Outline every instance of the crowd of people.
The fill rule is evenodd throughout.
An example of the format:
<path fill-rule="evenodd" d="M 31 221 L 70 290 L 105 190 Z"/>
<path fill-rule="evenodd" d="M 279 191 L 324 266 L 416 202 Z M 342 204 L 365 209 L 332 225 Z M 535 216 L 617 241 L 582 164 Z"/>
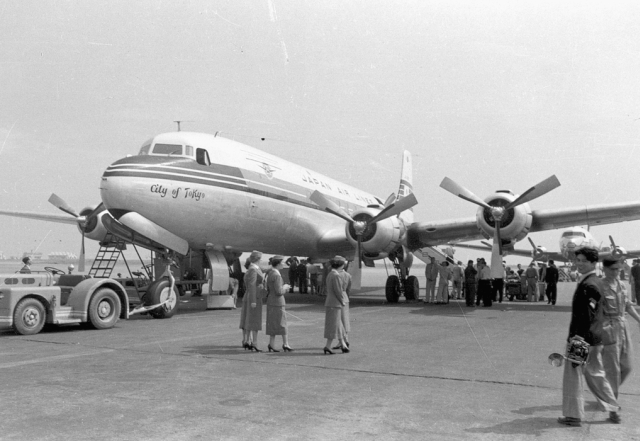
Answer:
<path fill-rule="evenodd" d="M 263 352 L 258 347 L 258 332 L 262 330 L 262 306 L 264 301 L 267 305 L 265 333 L 269 336 L 268 352 L 280 352 L 275 345 L 276 336 L 282 336 L 282 351 L 291 352 L 295 350 L 289 345 L 286 306 L 284 294 L 293 291 L 293 284 L 297 279 L 300 292 L 307 293 L 307 277 L 310 282 L 312 292 L 318 290 L 318 272 L 311 273 L 306 270 L 307 262 L 300 261 L 295 257 L 291 257 L 285 261 L 283 256 L 277 255 L 269 258 L 269 268 L 263 273 L 260 267 L 262 253 L 254 250 L 248 258 L 245 266 L 247 270 L 243 278 L 245 290 L 242 300 L 242 310 L 240 316 L 240 328 L 243 334 L 242 347 L 249 351 Z M 349 294 L 351 287 L 351 275 L 344 270 L 348 260 L 340 256 L 336 256 L 325 264 L 327 275 L 322 278 L 325 301 L 325 320 L 324 337 L 326 341 L 323 351 L 326 355 L 334 354 L 333 350 L 339 349 L 344 353 L 350 352 L 348 337 L 350 330 L 349 307 Z M 289 266 L 289 276 L 291 284 L 284 283 L 281 272 L 286 262 Z M 304 278 L 300 276 L 299 268 L 305 265 Z M 332 346 L 334 339 L 338 342 L 336 346 Z"/>
<path fill-rule="evenodd" d="M 425 269 L 426 285 L 425 303 L 441 304 L 448 303 L 450 299 L 465 299 L 466 306 L 471 307 L 479 306 L 482 301 L 482 307 L 491 307 L 494 302 L 502 303 L 505 296 L 505 288 L 508 282 L 519 284 L 519 291 L 525 293 L 528 301 L 544 301 L 546 296 L 547 303 L 555 306 L 557 294 L 557 284 L 559 280 L 559 272 L 552 259 L 546 264 L 542 264 L 540 268 L 536 267 L 533 261 L 525 271 L 519 263 L 516 270 L 511 269 L 504 261 L 500 272 L 503 277 L 492 277 L 491 269 L 484 258 L 478 258 L 476 262 L 470 259 L 463 269 L 461 260 L 457 262 L 446 260 L 439 263 L 432 256 Z M 542 293 L 538 291 L 538 282 L 544 282 L 546 290 Z M 640 286 L 640 265 L 637 276 Z M 509 299 L 513 300 L 514 295 L 508 295 Z"/>

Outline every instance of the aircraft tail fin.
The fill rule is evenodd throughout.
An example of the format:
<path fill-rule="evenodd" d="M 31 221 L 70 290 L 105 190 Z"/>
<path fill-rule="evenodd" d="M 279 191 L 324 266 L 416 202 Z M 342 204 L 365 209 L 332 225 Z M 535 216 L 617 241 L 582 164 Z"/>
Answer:
<path fill-rule="evenodd" d="M 407 149 L 403 153 L 403 158 L 400 183 L 399 186 L 397 200 L 407 196 L 413 192 L 413 175 L 412 158 L 411 154 Z M 409 224 L 412 223 L 414 218 L 412 209 L 409 209 L 402 212 L 399 216 L 404 222 Z"/>

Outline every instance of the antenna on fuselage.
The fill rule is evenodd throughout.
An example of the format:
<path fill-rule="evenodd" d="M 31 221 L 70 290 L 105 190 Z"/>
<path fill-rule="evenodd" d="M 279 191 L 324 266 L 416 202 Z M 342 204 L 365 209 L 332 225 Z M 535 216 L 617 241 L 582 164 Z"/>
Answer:
<path fill-rule="evenodd" d="M 177 131 L 180 132 L 181 130 L 181 123 L 184 122 L 194 122 L 190 120 L 176 120 L 174 121 L 177 125 Z"/>

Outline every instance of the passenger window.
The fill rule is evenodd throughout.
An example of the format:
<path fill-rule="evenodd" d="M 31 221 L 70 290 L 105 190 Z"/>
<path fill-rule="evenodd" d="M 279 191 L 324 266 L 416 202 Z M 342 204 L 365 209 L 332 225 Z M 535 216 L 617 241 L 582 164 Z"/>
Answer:
<path fill-rule="evenodd" d="M 19 284 L 18 283 L 18 279 L 16 278 L 6 278 L 4 281 L 5 285 Z"/>
<path fill-rule="evenodd" d="M 22 284 L 24 285 L 28 285 L 36 283 L 34 278 L 23 278 L 22 280 Z"/>
<path fill-rule="evenodd" d="M 199 164 L 207 166 L 211 165 L 211 164 L 207 150 L 199 148 L 197 148 L 196 151 L 196 162 Z"/>

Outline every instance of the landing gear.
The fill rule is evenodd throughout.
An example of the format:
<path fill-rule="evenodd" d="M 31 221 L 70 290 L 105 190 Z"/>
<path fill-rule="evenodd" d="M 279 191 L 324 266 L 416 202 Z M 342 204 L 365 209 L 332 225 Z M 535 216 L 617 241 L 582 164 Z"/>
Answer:
<path fill-rule="evenodd" d="M 393 265 L 396 274 L 388 277 L 385 288 L 385 294 L 386 298 L 389 303 L 397 303 L 400 297 L 404 294 L 406 301 L 417 301 L 419 298 L 419 282 L 417 277 L 408 275 L 411 259 L 403 259 L 403 252 L 399 252 L 388 255 Z"/>
<path fill-rule="evenodd" d="M 148 313 L 155 318 L 163 319 L 172 317 L 178 311 L 178 293 L 175 286 L 171 290 L 171 284 L 168 278 L 164 277 L 150 284 L 144 297 L 144 306 L 150 306 L 159 304 L 163 304 Z"/>

